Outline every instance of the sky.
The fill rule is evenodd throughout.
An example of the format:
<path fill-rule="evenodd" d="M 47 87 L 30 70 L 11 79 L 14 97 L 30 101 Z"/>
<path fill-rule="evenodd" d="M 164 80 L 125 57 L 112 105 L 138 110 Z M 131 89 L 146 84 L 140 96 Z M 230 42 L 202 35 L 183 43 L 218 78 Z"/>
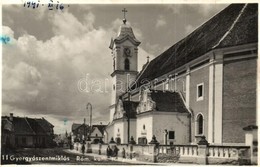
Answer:
<path fill-rule="evenodd" d="M 109 121 L 109 112 L 111 85 L 112 60 L 111 51 L 108 47 L 110 43 L 111 37 L 116 37 L 123 18 L 122 8 L 126 8 L 128 12 L 126 14 L 127 24 L 131 25 L 137 39 L 141 42 L 138 52 L 138 71 L 146 61 L 147 56 L 153 59 L 162 53 L 168 48 L 186 36 L 210 18 L 220 11 L 225 8 L 228 4 L 171 4 L 164 5 L 160 4 L 105 4 L 94 5 L 86 4 L 71 4 L 62 10 L 48 10 L 47 6 L 42 6 L 36 9 L 28 8 L 21 5 L 2 5 L 2 34 L 10 37 L 10 42 L 6 44 L 2 44 L 2 115 L 7 115 L 14 112 L 14 116 L 38 118 L 43 117 L 53 124 L 55 133 L 63 133 L 67 130 L 70 133 L 72 123 L 83 123 L 83 119 L 86 118 L 88 123 L 89 116 L 86 106 L 88 102 L 92 104 L 93 122 L 98 124 L 102 123 L 106 125 Z M 90 89 L 94 91 L 86 91 Z"/>

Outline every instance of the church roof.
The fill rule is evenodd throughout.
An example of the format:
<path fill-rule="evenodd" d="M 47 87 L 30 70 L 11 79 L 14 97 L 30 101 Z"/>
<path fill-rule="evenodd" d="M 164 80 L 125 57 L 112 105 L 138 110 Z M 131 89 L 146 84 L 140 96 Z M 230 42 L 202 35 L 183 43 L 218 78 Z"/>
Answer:
<path fill-rule="evenodd" d="M 137 77 L 136 84 L 132 86 L 132 90 L 136 86 L 138 87 L 142 85 L 142 80 L 150 81 L 184 65 L 189 62 L 201 56 L 210 51 L 218 48 L 222 48 L 258 42 L 258 4 L 231 4 L 226 8 L 216 15 L 199 27 L 186 37 L 172 46 L 167 50 L 151 61 L 150 60 L 149 64 L 141 74 Z"/>
<path fill-rule="evenodd" d="M 158 91 L 153 91 L 151 92 L 151 96 L 152 100 L 156 103 L 156 111 L 170 112 L 187 113 L 188 113 L 188 111 L 179 93 L 177 92 L 164 91 L 156 90 Z"/>
<path fill-rule="evenodd" d="M 133 40 L 132 42 L 133 42 L 139 45 L 141 42 L 138 40 L 136 38 L 134 34 L 131 26 L 127 24 L 122 24 L 120 27 L 118 35 L 114 40 L 116 42 L 124 41 L 126 39 L 130 39 L 130 41 Z"/>
<path fill-rule="evenodd" d="M 136 118 L 136 113 L 137 115 L 136 109 L 139 103 L 140 102 L 128 101 L 123 101 L 123 106 L 125 113 L 126 111 L 127 116 L 129 116 L 129 118 Z"/>

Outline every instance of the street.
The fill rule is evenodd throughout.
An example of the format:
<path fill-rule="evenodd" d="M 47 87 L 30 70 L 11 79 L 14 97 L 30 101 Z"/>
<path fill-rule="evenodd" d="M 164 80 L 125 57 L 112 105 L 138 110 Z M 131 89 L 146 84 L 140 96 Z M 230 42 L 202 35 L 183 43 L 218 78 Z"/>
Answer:
<path fill-rule="evenodd" d="M 105 157 L 103 158 L 99 158 L 92 156 L 87 155 L 83 155 L 79 153 L 74 153 L 67 151 L 62 148 L 49 148 L 45 149 L 37 148 L 36 149 L 32 148 L 26 148 L 22 149 L 19 149 L 14 152 L 16 153 L 11 153 L 4 155 L 4 153 L 1 157 L 1 164 L 60 164 L 73 165 L 77 164 L 82 165 L 128 165 L 131 163 L 115 161 L 114 161 Z M 139 165 L 141 163 L 134 164 L 132 162 L 131 165 Z M 145 163 L 141 164 L 142 165 L 145 165 Z"/>

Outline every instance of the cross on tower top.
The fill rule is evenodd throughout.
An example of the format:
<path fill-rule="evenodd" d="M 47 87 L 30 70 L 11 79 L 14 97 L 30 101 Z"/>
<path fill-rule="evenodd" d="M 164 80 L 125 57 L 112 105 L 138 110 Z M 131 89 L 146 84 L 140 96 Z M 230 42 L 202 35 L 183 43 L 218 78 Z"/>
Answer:
<path fill-rule="evenodd" d="M 125 7 L 122 11 L 124 14 L 124 16 L 123 23 L 126 24 L 126 12 L 128 12 Z"/>

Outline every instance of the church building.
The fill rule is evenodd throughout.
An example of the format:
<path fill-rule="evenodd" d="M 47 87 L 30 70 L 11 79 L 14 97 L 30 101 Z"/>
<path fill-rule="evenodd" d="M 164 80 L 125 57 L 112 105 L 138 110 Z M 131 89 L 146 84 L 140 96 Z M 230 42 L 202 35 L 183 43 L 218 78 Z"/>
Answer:
<path fill-rule="evenodd" d="M 151 141 L 154 134 L 160 144 L 183 144 L 196 143 L 201 136 L 205 136 L 208 142 L 218 144 L 245 143 L 245 133 L 242 129 L 249 125 L 257 125 L 256 99 L 257 77 L 258 33 L 258 4 L 231 4 L 195 30 L 190 34 L 153 59 L 145 64 L 140 72 L 137 71 L 138 61 L 138 56 L 146 56 L 144 55 L 138 55 L 138 47 L 141 42 L 135 37 L 132 27 L 128 24 L 126 19 L 124 19 L 116 38 L 112 39 L 109 47 L 112 51 L 113 69 L 111 76 L 113 81 L 112 86 L 112 93 L 110 109 L 110 122 L 105 131 L 106 138 L 105 142 L 109 142 L 112 136 L 117 143 L 128 143 L 132 135 L 137 144 L 146 144 Z"/>

